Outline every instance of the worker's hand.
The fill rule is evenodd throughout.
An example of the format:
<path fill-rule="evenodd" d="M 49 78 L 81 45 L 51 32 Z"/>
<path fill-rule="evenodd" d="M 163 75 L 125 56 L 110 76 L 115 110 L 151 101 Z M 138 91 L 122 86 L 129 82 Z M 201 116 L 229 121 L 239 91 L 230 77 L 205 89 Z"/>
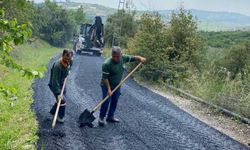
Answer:
<path fill-rule="evenodd" d="M 59 94 L 57 97 L 57 100 L 61 99 L 62 101 L 62 98 Z"/>
<path fill-rule="evenodd" d="M 109 96 L 113 95 L 112 94 L 112 93 L 111 89 L 108 89 L 107 94 Z"/>
<path fill-rule="evenodd" d="M 142 57 L 141 58 L 140 56 L 139 61 L 144 64 L 146 62 L 146 58 Z"/>

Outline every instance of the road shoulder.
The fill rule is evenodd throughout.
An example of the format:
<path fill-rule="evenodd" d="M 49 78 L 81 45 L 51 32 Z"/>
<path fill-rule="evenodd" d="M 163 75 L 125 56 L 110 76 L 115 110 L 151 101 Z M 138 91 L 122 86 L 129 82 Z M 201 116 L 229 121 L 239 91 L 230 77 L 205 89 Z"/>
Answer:
<path fill-rule="evenodd" d="M 208 107 L 195 101 L 184 98 L 179 96 L 164 88 L 154 85 L 141 82 L 137 82 L 146 88 L 166 98 L 182 109 L 196 118 L 210 126 L 227 135 L 235 140 L 240 142 L 241 143 L 250 147 L 250 126 L 246 124 L 241 123 L 236 120 L 233 120 L 233 119 L 222 114 L 216 110 Z"/>

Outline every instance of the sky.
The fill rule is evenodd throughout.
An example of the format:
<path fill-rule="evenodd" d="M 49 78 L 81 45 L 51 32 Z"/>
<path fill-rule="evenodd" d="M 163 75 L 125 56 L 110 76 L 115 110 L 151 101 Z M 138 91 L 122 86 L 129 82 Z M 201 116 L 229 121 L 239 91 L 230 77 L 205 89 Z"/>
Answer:
<path fill-rule="evenodd" d="M 185 7 L 183 8 L 190 9 L 195 9 L 211 11 L 219 11 L 230 12 L 234 12 L 247 15 L 250 16 L 250 0 L 132 0 L 137 10 L 154 10 L 154 11 L 158 10 L 171 9 L 175 9 L 181 6 L 181 5 Z M 119 0 L 72 0 L 70 1 L 98 4 L 114 8 L 118 7 Z M 36 2 L 42 2 L 45 0 L 33 0 Z M 59 1 L 66 1 L 64 0 L 56 0 Z"/>

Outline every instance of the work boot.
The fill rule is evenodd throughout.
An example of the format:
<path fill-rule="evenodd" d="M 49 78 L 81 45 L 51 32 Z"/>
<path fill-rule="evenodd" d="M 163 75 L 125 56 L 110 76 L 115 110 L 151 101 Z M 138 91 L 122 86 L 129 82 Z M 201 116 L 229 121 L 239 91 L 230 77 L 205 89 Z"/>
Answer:
<path fill-rule="evenodd" d="M 58 117 L 57 120 L 57 122 L 62 123 L 64 123 L 64 120 L 66 119 Z"/>
<path fill-rule="evenodd" d="M 110 117 L 106 119 L 107 122 L 114 123 L 119 123 L 121 121 L 119 119 L 112 117 Z"/>
<path fill-rule="evenodd" d="M 100 118 L 99 118 L 98 122 L 99 126 L 104 126 L 105 124 L 105 120 Z"/>

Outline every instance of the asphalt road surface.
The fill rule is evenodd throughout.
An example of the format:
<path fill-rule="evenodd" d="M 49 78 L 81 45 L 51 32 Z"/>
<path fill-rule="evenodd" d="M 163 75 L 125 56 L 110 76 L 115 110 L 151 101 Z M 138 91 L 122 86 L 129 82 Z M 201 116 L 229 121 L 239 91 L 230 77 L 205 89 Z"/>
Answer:
<path fill-rule="evenodd" d="M 53 150 L 59 149 L 66 150 L 131 150 L 165 150 L 176 149 L 180 150 L 184 149 L 205 150 L 245 150 L 250 149 L 245 146 L 195 118 L 172 103 L 167 99 L 141 86 L 132 79 L 130 79 L 123 85 L 121 90 L 122 94 L 119 100 L 118 107 L 116 113 L 116 117 L 120 119 L 122 123 L 116 124 L 108 124 L 104 127 L 97 126 L 97 119 L 94 123 L 96 128 L 87 128 L 89 127 L 80 128 L 77 122 L 80 113 L 86 108 L 91 109 L 102 99 L 100 86 L 101 72 L 101 68 L 103 61 L 103 57 L 99 57 L 80 55 L 74 57 L 74 63 L 67 84 L 67 102 L 65 124 L 57 124 L 55 128 L 51 130 L 52 116 L 50 116 L 49 111 L 55 100 L 47 85 L 49 78 L 49 72 L 46 73 L 44 78 L 40 79 L 36 79 L 33 85 L 34 95 L 34 100 L 33 108 L 36 113 L 39 125 L 38 137 L 39 135 L 38 149 Z M 53 58 L 48 65 L 49 71 L 52 64 L 57 58 Z M 97 111 L 94 116 L 98 117 L 99 111 Z"/>

